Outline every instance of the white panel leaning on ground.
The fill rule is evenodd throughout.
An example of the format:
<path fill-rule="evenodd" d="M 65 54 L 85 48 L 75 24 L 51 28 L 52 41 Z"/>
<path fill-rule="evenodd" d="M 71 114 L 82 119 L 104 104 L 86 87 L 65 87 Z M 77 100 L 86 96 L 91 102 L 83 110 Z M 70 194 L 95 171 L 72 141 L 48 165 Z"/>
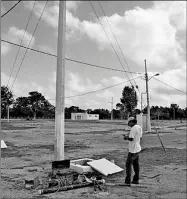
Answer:
<path fill-rule="evenodd" d="M 1 140 L 1 148 L 7 148 L 7 146 L 3 140 Z"/>

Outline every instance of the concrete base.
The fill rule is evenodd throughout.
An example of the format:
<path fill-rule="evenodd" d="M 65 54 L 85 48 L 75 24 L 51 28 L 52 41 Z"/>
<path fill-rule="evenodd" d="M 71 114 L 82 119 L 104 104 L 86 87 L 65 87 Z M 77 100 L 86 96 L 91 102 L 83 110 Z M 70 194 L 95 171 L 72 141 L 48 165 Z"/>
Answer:
<path fill-rule="evenodd" d="M 84 159 L 72 160 L 70 162 L 70 168 L 80 174 L 84 173 L 93 172 L 95 171 L 88 165 L 85 164 L 88 162 L 94 161 L 92 160 L 94 159 L 85 158 Z"/>

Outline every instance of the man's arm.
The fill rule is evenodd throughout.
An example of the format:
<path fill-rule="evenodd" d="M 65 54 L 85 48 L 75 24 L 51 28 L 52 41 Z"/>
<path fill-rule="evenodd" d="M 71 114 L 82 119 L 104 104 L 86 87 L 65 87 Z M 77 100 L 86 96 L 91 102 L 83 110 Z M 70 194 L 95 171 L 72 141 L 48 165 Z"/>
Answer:
<path fill-rule="evenodd" d="M 133 141 L 133 138 L 131 138 L 127 135 L 122 135 L 124 136 L 124 140 Z"/>

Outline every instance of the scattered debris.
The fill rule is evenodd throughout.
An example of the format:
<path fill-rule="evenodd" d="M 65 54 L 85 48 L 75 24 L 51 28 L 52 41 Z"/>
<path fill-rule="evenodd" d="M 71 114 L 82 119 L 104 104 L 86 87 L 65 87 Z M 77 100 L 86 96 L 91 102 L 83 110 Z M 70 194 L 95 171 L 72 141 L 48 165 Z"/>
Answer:
<path fill-rule="evenodd" d="M 33 189 L 35 188 L 39 189 L 39 193 L 40 195 L 57 192 L 80 188 L 84 187 L 93 186 L 94 192 L 99 191 L 104 192 L 104 185 L 106 185 L 105 181 L 102 177 L 102 174 L 106 176 L 109 174 L 113 174 L 124 170 L 119 167 L 110 161 L 104 159 L 94 160 L 86 158 L 84 159 L 75 160 L 71 161 L 70 160 L 54 161 L 52 163 L 52 172 L 48 173 L 47 180 L 43 182 L 39 180 L 39 176 L 28 176 L 25 180 L 25 188 L 29 189 Z M 37 171 L 37 167 L 32 169 L 30 168 L 27 170 L 31 172 Z"/>
<path fill-rule="evenodd" d="M 40 185 L 39 177 L 35 175 L 29 175 L 31 176 L 27 176 L 25 179 L 25 188 L 28 189 L 34 189 Z"/>
<path fill-rule="evenodd" d="M 147 186 L 139 184 L 131 184 L 130 186 L 125 184 L 126 183 L 106 183 L 107 186 L 118 186 L 127 187 L 125 186 L 130 187 L 134 187 L 143 188 L 147 188 Z"/>
<path fill-rule="evenodd" d="M 88 162 L 88 166 L 89 165 L 94 169 L 104 175 L 107 176 L 110 174 L 112 174 L 117 173 L 122 171 L 124 170 L 113 163 L 104 158 L 101 159 L 92 161 L 93 162 Z"/>
<path fill-rule="evenodd" d="M 94 172 L 94 170 L 86 163 L 93 161 L 93 159 L 85 158 L 83 159 L 74 160 L 70 161 L 70 168 L 74 170 L 78 173 L 83 174 L 81 173 Z"/>
<path fill-rule="evenodd" d="M 1 140 L 1 149 L 6 148 L 7 148 L 7 146 L 4 141 L 5 140 Z"/>
<path fill-rule="evenodd" d="M 70 166 L 70 160 L 62 160 L 58 161 L 53 161 L 52 164 L 52 170 L 57 169 L 69 168 Z"/>

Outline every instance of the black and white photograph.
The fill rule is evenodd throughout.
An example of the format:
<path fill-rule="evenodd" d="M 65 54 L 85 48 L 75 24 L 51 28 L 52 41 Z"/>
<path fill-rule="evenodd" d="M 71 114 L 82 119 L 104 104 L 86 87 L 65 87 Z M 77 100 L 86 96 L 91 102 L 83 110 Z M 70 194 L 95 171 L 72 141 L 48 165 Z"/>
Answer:
<path fill-rule="evenodd" d="M 1 43 L 0 80 L 1 88 L 0 163 L 0 198 L 5 199 L 154 199 L 187 199 L 187 194 L 187 157 L 186 153 L 187 131 L 187 111 L 186 62 L 186 1 L 86 1 L 46 0 L 36 1 L 22 0 L 16 1 L 0 0 L 1 14 L 0 24 L 1 30 Z"/>

